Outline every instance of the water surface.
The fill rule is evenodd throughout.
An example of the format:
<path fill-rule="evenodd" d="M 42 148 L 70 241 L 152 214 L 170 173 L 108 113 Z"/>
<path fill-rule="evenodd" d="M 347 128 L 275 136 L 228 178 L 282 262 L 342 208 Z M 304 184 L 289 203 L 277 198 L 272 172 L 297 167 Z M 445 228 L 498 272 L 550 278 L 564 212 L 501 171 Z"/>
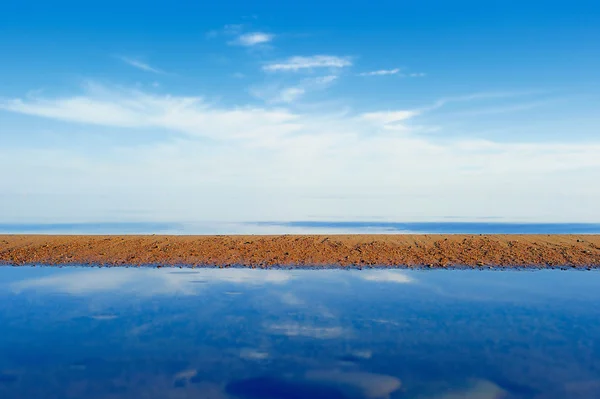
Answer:
<path fill-rule="evenodd" d="M 0 234 L 197 234 L 201 235 L 220 234 L 600 234 L 600 223 L 514 223 L 490 218 L 490 221 L 470 222 L 451 221 L 431 222 L 393 222 L 371 221 L 301 221 L 281 222 L 199 223 L 140 222 L 130 223 L 125 222 L 105 223 L 0 223 Z"/>
<path fill-rule="evenodd" d="M 243 399 L 342 398 L 600 398 L 600 272 L 552 271 L 509 271 L 297 270 L 103 268 L 4 268 L 0 268 L 0 397 L 4 399 L 23 398 L 239 398 Z"/>

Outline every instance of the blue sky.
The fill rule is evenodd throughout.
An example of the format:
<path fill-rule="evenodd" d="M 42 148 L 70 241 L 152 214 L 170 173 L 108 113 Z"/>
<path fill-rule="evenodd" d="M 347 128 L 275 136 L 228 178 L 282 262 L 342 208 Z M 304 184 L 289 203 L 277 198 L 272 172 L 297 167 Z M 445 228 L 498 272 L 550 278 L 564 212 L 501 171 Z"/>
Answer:
<path fill-rule="evenodd" d="M 492 217 L 503 221 L 567 222 L 600 222 L 600 185 L 595 184 L 600 174 L 600 58 L 596 47 L 600 37 L 600 6 L 591 1 L 552 2 L 532 1 L 472 1 L 274 2 L 143 2 L 131 1 L 73 2 L 10 1 L 0 4 L 0 163 L 4 172 L 0 194 L 0 222 L 41 222 L 338 220 L 429 221 L 450 217 L 466 221 Z"/>

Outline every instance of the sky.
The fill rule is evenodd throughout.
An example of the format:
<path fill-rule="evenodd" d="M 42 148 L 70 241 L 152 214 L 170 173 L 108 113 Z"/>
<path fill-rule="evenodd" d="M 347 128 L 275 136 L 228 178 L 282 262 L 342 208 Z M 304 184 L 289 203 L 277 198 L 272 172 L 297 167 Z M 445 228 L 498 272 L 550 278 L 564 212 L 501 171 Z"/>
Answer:
<path fill-rule="evenodd" d="M 9 223 L 321 221 L 385 221 L 494 220 L 510 222 L 600 222 L 600 36 L 600 4 L 592 1 L 305 1 L 299 2 L 263 1 L 52 1 L 0 1 L 0 223 Z"/>

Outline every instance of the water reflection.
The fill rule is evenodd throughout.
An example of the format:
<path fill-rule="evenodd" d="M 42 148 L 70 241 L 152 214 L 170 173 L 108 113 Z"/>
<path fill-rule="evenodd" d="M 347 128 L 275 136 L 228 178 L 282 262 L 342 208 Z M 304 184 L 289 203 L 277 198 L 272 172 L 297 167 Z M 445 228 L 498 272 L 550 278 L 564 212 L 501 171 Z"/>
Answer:
<path fill-rule="evenodd" d="M 555 271 L 519 272 L 365 270 L 361 271 L 324 270 L 300 271 L 231 269 L 43 268 L 0 268 L 0 398 L 51 397 L 62 398 L 356 398 L 479 398 L 600 398 L 600 307 L 596 306 L 600 297 L 600 273 Z"/>
<path fill-rule="evenodd" d="M 136 269 L 132 268 L 107 268 L 103 270 L 78 268 L 68 273 L 59 273 L 38 277 L 34 277 L 14 282 L 11 286 L 12 290 L 17 293 L 24 291 L 39 290 L 47 292 L 57 292 L 75 295 L 90 295 L 96 293 L 116 291 L 120 294 L 133 293 L 146 296 L 179 294 L 188 295 L 196 295 L 201 288 L 189 284 L 191 283 L 224 282 L 253 285 L 268 283 L 281 284 L 293 278 L 293 273 L 277 270 L 259 270 L 255 271 L 248 269 L 198 269 L 194 271 L 170 271 L 162 272 L 155 269 L 145 268 Z"/>

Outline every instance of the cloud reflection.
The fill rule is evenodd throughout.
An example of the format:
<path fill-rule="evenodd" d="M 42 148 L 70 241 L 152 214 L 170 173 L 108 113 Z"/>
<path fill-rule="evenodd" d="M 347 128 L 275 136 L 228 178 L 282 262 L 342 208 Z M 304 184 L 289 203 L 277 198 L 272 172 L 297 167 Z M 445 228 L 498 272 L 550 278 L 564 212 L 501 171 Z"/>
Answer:
<path fill-rule="evenodd" d="M 264 351 L 260 351 L 255 349 L 249 348 L 245 348 L 240 351 L 240 358 L 247 360 L 265 360 L 269 358 L 269 353 Z"/>
<path fill-rule="evenodd" d="M 499 399 L 505 397 L 506 393 L 505 391 L 493 382 L 486 380 L 473 380 L 464 388 L 455 389 L 427 397 L 426 399 Z"/>
<path fill-rule="evenodd" d="M 417 282 L 414 278 L 408 276 L 405 272 L 401 271 L 393 270 L 378 270 L 374 271 L 362 271 L 357 275 L 364 280 L 376 282 L 387 282 L 403 284 L 407 284 Z"/>
<path fill-rule="evenodd" d="M 168 295 L 172 294 L 187 295 L 196 295 L 206 284 L 193 284 L 203 280 L 209 283 L 228 283 L 254 285 L 259 284 L 283 284 L 290 280 L 294 277 L 292 273 L 276 270 L 222 269 L 197 269 L 191 273 L 187 271 L 177 272 L 167 269 L 151 269 L 113 268 L 91 269 L 57 269 L 53 275 L 23 280 L 11 284 L 12 291 L 16 293 L 32 290 L 63 293 L 74 295 L 84 295 L 117 291 L 121 293 L 134 293 L 140 295 Z"/>
<path fill-rule="evenodd" d="M 273 333 L 283 335 L 290 337 L 306 337 L 320 339 L 331 339 L 338 338 L 344 335 L 347 332 L 341 327 L 336 326 L 334 327 L 321 327 L 306 325 L 295 323 L 281 323 L 277 324 L 271 324 L 268 328 Z"/>

